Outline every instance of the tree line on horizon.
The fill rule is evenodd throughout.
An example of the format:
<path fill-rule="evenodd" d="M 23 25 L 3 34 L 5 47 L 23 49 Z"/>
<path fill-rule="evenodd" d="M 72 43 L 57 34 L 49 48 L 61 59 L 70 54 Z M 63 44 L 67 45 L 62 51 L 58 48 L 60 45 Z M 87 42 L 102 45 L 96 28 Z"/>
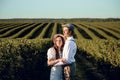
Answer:
<path fill-rule="evenodd" d="M 15 18 L 11 19 L 0 19 L 0 22 L 113 22 L 120 21 L 120 18 Z"/>

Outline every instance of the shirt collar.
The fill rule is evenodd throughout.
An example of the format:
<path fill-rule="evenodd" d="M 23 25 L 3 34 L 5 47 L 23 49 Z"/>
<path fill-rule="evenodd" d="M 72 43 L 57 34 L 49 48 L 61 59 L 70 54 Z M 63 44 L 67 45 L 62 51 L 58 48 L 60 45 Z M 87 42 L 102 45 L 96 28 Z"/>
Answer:
<path fill-rule="evenodd" d="M 66 39 L 68 40 L 74 40 L 73 36 L 71 36 Z"/>

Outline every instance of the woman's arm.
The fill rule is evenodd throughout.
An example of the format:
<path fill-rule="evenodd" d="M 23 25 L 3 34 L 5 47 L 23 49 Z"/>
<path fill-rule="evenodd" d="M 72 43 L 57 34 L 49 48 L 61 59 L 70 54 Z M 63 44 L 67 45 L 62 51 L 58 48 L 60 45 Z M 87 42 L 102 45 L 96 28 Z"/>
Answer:
<path fill-rule="evenodd" d="M 55 64 L 54 65 L 54 66 L 58 66 L 63 65 L 65 64 L 66 60 L 65 58 L 62 58 L 58 60 L 60 61 Z"/>
<path fill-rule="evenodd" d="M 62 62 L 64 64 L 66 60 L 65 58 L 63 58 L 54 60 L 51 59 L 47 61 L 48 66 L 50 66 L 54 65 L 60 62 Z M 58 64 L 58 65 L 59 65 L 60 64 Z"/>
<path fill-rule="evenodd" d="M 48 66 L 51 66 L 61 61 L 61 59 L 59 59 L 53 60 L 51 59 L 47 61 Z"/>

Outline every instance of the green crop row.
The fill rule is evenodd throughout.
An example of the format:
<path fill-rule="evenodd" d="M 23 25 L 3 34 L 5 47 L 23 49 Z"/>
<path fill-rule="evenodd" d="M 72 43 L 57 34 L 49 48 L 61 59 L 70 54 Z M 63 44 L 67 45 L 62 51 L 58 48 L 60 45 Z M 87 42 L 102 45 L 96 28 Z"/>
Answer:
<path fill-rule="evenodd" d="M 22 34 L 25 32 L 27 32 L 28 29 L 33 28 L 36 24 L 37 26 L 37 23 L 33 23 L 31 24 L 27 24 L 21 27 L 25 27 L 23 29 L 18 32 L 16 33 L 18 34 L 14 34 L 8 38 L 17 38 Z"/>
<path fill-rule="evenodd" d="M 39 29 L 44 23 L 41 24 L 40 22 L 35 28 L 32 28 L 34 29 L 22 38 L 29 39 L 30 39 L 37 30 L 39 30 Z"/>
<path fill-rule="evenodd" d="M 4 26 L 4 28 L 0 28 L 0 34 L 2 34 L 2 35 L 8 31 L 17 27 L 21 25 L 20 24 L 16 24 L 12 25 L 14 24 L 11 24 Z"/>
<path fill-rule="evenodd" d="M 56 33 L 57 35 L 57 24 L 56 22 L 53 28 L 53 29 L 51 36 L 51 40 Z"/>
<path fill-rule="evenodd" d="M 22 25 L 17 25 L 15 26 L 11 29 L 7 31 L 5 31 L 7 32 L 1 35 L 0 36 L 1 37 L 8 37 L 15 34 L 17 32 L 19 31 L 17 30 L 22 30 L 27 24 L 26 25 L 20 24 Z M 7 28 L 9 28 L 8 26 Z"/>
<path fill-rule="evenodd" d="M 47 31 L 50 26 L 51 23 L 48 23 L 47 26 L 45 26 L 40 34 L 37 38 L 38 39 L 43 38 L 45 35 L 46 30 Z"/>

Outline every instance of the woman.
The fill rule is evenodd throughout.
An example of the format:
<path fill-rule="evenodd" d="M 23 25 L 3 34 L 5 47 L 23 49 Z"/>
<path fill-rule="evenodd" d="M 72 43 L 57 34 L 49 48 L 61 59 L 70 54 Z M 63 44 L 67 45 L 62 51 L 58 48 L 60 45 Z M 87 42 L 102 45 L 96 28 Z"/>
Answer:
<path fill-rule="evenodd" d="M 48 66 L 51 66 L 50 79 L 51 80 L 62 80 L 62 66 L 56 63 L 61 63 L 59 62 L 63 63 L 64 61 L 65 60 L 61 58 L 62 56 L 62 52 L 65 41 L 64 42 L 64 37 L 60 34 L 56 34 L 53 39 L 53 43 L 54 43 L 53 47 L 49 48 L 47 54 L 48 62 L 47 60 Z"/>

